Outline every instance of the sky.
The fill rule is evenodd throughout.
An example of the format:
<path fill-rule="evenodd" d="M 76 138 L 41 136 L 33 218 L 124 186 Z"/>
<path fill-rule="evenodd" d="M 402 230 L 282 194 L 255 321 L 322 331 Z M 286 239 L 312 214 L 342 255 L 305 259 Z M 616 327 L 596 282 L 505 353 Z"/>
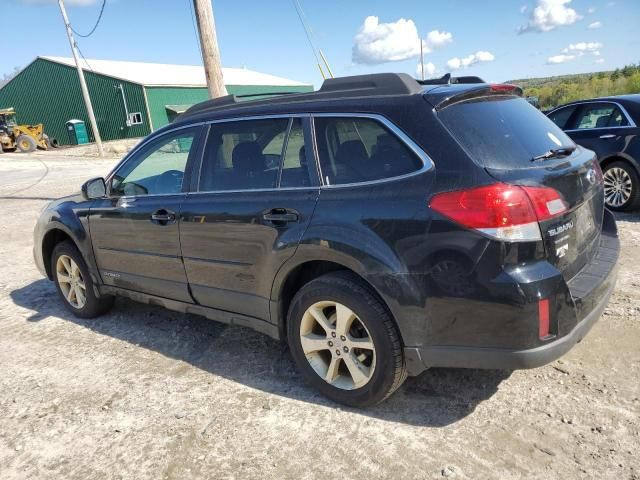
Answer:
<path fill-rule="evenodd" d="M 640 61 L 640 0 L 341 0 L 299 0 L 316 45 L 323 50 L 335 76 L 381 72 L 403 72 L 420 77 L 420 47 L 422 43 L 426 77 L 440 76 L 448 72 L 458 75 L 474 75 L 493 81 L 609 70 Z M 320 86 L 322 78 L 292 0 L 213 0 L 213 6 L 223 67 L 242 67 Z M 86 58 L 184 64 L 202 64 L 190 0 L 108 0 L 103 17 L 97 31 L 88 39 L 77 38 L 80 49 Z M 17 20 L 3 23 L 3 39 L 12 41 L 0 61 L 0 77 L 26 65 L 39 55 L 72 56 L 56 0 L 0 0 L 1 17 Z M 96 21 L 102 0 L 65 0 L 72 26 L 81 33 L 88 32 Z"/>

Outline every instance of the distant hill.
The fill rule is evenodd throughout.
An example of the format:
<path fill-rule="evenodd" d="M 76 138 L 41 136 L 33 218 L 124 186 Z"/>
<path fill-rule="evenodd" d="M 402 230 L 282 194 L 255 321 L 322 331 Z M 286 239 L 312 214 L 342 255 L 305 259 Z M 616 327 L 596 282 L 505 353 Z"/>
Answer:
<path fill-rule="evenodd" d="M 525 96 L 537 97 L 541 109 L 545 110 L 571 101 L 606 96 L 633 93 L 640 93 L 640 64 L 626 66 L 620 69 L 581 74 L 511 80 L 507 82 L 522 86 Z"/>

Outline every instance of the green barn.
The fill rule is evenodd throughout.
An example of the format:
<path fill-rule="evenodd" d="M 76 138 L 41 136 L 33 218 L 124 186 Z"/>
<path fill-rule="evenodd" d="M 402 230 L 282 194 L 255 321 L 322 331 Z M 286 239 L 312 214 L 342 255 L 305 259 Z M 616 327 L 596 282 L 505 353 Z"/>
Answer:
<path fill-rule="evenodd" d="M 144 136 L 168 123 L 190 106 L 208 98 L 204 68 L 199 66 L 159 64 L 83 59 L 83 68 L 101 136 L 104 141 Z M 66 130 L 65 123 L 73 119 L 85 120 L 92 142 L 93 138 L 81 92 L 77 71 L 72 58 L 42 56 L 37 58 L 0 89 L 0 108 L 16 108 L 18 124 L 43 123 L 49 136 L 54 137 L 63 145 L 72 143 Z M 223 77 L 228 93 L 239 95 L 291 92 L 308 92 L 314 90 L 312 85 L 242 68 L 223 68 Z"/>

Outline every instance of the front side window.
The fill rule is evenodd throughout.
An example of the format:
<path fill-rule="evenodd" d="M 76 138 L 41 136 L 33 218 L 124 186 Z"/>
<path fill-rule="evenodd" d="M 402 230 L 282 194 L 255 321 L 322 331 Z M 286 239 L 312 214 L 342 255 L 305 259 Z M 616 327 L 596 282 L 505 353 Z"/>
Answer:
<path fill-rule="evenodd" d="M 123 165 L 115 174 L 111 183 L 111 194 L 118 196 L 136 196 L 162 194 L 175 194 L 181 192 L 183 180 L 188 158 L 193 146 L 198 130 L 190 128 L 167 134 L 153 141 Z"/>
<path fill-rule="evenodd" d="M 627 120 L 620 109 L 615 104 L 605 103 L 597 104 L 585 105 L 582 110 L 577 121 L 576 129 L 582 129 L 603 128 L 624 126 L 628 125 Z"/>
<path fill-rule="evenodd" d="M 273 118 L 271 119 L 250 120 L 216 123 L 210 126 L 200 177 L 199 191 L 215 191 L 268 189 L 276 187 L 289 119 L 285 118 Z"/>
<path fill-rule="evenodd" d="M 562 108 L 555 111 L 548 115 L 551 120 L 560 128 L 563 129 L 567 128 L 567 123 L 577 107 L 575 106 L 570 106 Z"/>
<path fill-rule="evenodd" d="M 420 169 L 423 165 L 421 161 L 400 139 L 377 120 L 369 118 L 327 117 L 316 117 L 314 121 L 319 158 L 325 183 L 332 185 L 371 181 L 394 177 L 410 173 Z"/>

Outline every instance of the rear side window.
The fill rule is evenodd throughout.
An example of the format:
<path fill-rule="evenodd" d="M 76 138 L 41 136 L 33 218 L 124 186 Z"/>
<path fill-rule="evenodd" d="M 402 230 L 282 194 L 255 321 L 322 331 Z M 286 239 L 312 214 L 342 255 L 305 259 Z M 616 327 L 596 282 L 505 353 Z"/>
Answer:
<path fill-rule="evenodd" d="M 333 185 L 363 182 L 395 177 L 419 170 L 423 165 L 421 161 L 400 139 L 377 120 L 369 118 L 329 117 L 316 117 L 314 121 L 316 133 L 316 139 L 321 168 L 325 183 Z"/>
<path fill-rule="evenodd" d="M 251 120 L 217 123 L 210 126 L 200 177 L 200 191 L 268 189 L 276 187 L 281 158 L 284 149 L 286 133 L 289 123 L 289 118 L 272 118 L 274 119 Z"/>
<path fill-rule="evenodd" d="M 574 142 L 552 121 L 520 97 L 483 97 L 451 105 L 438 113 L 439 118 L 460 144 L 476 163 L 485 168 L 508 169 L 526 168 L 531 167 L 531 159 L 553 149 L 574 146 Z"/>
<path fill-rule="evenodd" d="M 600 103 L 598 104 L 588 104 L 583 106 L 576 123 L 575 129 L 583 129 L 604 128 L 624 126 L 628 125 L 627 119 L 619 108 L 615 104 L 607 103 Z"/>

